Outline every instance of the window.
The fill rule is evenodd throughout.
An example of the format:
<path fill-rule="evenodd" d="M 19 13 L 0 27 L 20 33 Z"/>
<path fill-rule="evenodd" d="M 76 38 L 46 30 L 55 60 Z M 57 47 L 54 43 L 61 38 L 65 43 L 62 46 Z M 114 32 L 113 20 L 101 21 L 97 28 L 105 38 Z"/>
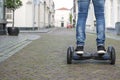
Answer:
<path fill-rule="evenodd" d="M 13 15 L 12 10 L 8 9 L 7 9 L 6 10 L 6 18 L 8 21 L 12 21 L 12 13 Z"/>

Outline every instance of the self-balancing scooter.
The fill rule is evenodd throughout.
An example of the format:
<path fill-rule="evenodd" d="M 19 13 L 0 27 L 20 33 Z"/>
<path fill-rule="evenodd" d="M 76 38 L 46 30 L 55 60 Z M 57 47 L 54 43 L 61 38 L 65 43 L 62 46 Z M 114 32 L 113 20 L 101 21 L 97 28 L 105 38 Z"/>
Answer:
<path fill-rule="evenodd" d="M 72 61 L 75 60 L 85 60 L 89 59 L 100 60 L 108 60 L 111 65 L 114 65 L 115 63 L 116 58 L 115 51 L 114 47 L 110 46 L 108 47 L 107 51 L 104 55 L 100 55 L 96 53 L 90 53 L 92 54 L 85 53 L 82 55 L 81 56 L 76 54 L 73 46 L 69 46 L 67 50 L 67 64 L 72 64 Z"/>

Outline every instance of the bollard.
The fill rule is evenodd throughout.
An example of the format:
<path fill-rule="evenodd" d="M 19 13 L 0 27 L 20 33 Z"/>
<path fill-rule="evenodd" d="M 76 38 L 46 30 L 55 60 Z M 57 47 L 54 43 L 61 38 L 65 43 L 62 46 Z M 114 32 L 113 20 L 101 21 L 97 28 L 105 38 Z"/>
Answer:
<path fill-rule="evenodd" d="M 120 22 L 116 22 L 115 27 L 117 36 L 118 35 L 120 35 Z"/>

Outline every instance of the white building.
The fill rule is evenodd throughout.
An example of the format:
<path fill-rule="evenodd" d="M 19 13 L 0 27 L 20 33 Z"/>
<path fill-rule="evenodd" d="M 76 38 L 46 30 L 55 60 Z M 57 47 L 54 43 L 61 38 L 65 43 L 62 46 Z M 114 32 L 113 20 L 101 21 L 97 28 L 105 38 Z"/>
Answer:
<path fill-rule="evenodd" d="M 105 5 L 105 16 L 106 24 L 106 28 L 111 28 L 115 29 L 115 26 L 116 22 L 120 22 L 120 0 L 106 0 Z M 89 9 L 89 11 L 86 26 L 87 24 L 87 28 L 89 28 L 93 30 L 95 29 L 95 23 L 96 25 L 95 21 L 96 22 L 94 14 L 94 10 L 92 2 L 91 3 Z M 77 7 L 78 3 L 77 5 L 77 0 L 73 0 L 76 1 L 75 4 L 76 8 L 75 6 L 76 10 L 76 14 L 72 16 L 76 16 L 76 22 L 77 20 L 77 15 L 78 11 Z"/>
<path fill-rule="evenodd" d="M 106 8 L 105 7 L 106 11 L 105 9 L 106 22 L 106 27 L 115 28 L 115 26 L 116 22 L 120 22 L 120 0 L 106 0 L 106 6 L 105 4 Z"/>
<path fill-rule="evenodd" d="M 70 10 L 66 8 L 62 7 L 63 8 L 56 9 L 55 14 L 55 26 L 58 27 L 67 27 L 67 24 L 69 24 L 69 18 Z"/>
<path fill-rule="evenodd" d="M 53 0 L 21 0 L 23 4 L 23 6 L 16 10 L 15 13 L 15 26 L 18 27 L 28 29 L 38 29 L 51 26 L 54 26 L 54 15 L 55 11 L 54 8 L 54 4 Z M 12 18 L 13 18 L 12 13 L 13 15 L 12 11 L 8 10 L 6 12 L 6 17 L 8 22 L 7 26 L 12 26 L 12 21 L 13 23 Z"/>

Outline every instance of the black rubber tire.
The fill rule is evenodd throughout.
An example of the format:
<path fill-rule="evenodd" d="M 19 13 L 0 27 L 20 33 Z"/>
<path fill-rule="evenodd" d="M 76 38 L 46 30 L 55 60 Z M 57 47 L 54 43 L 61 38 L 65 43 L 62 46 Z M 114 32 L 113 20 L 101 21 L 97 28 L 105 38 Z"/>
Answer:
<path fill-rule="evenodd" d="M 110 56 L 110 64 L 113 65 L 115 64 L 116 59 L 116 55 L 114 47 L 110 46 L 109 46 L 107 50 L 107 52 Z"/>
<path fill-rule="evenodd" d="M 70 46 L 67 50 L 67 64 L 72 64 L 72 57 L 74 52 L 74 48 Z"/>

